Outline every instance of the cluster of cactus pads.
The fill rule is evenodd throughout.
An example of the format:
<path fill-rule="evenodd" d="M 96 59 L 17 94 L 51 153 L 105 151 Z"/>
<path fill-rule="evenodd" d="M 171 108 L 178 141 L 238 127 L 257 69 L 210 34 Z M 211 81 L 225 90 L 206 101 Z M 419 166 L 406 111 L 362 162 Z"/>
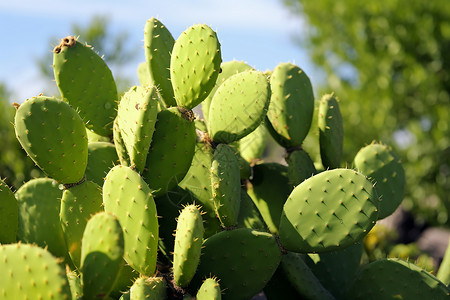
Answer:
<path fill-rule="evenodd" d="M 449 297 L 450 258 L 446 259 L 437 277 L 410 263 L 394 259 L 384 259 L 361 266 L 362 240 L 377 221 L 392 214 L 404 197 L 405 175 L 399 160 L 389 147 L 380 143 L 371 143 L 357 153 L 351 167 L 342 168 L 343 126 L 337 97 L 333 94 L 322 96 L 317 115 L 321 161 L 314 162 L 302 147 L 313 121 L 315 101 L 310 80 L 301 68 L 291 63 L 281 63 L 273 71 L 261 72 L 240 61 L 222 62 L 220 45 L 216 33 L 207 25 L 194 25 L 183 32 L 176 41 L 160 21 L 152 17 L 145 25 L 145 62 L 138 67 L 139 83 L 119 97 L 111 71 L 99 55 L 89 46 L 72 37 L 64 38 L 54 50 L 54 75 L 61 97 L 36 96 L 16 106 L 15 127 L 17 137 L 26 153 L 49 177 L 32 179 L 14 193 L 4 183 L 0 182 L 0 299 L 249 299 L 262 291 L 268 299 L 443 299 Z M 285 164 L 262 161 L 269 135 L 286 150 Z M 191 111 L 201 104 L 203 119 Z"/>

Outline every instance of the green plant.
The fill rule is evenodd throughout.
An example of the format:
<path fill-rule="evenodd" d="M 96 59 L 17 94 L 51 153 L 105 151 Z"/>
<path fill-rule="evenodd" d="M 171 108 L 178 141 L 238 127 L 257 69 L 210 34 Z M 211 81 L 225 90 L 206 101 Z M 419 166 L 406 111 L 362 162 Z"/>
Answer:
<path fill-rule="evenodd" d="M 383 155 L 368 155 L 371 168 L 358 170 L 340 167 L 343 134 L 338 99 L 334 94 L 324 95 L 319 116 L 322 162 L 314 162 L 302 147 L 313 120 L 314 97 L 309 79 L 300 68 L 292 64 L 281 64 L 269 75 L 236 62 L 221 65 L 220 46 L 216 34 L 206 24 L 189 27 L 169 48 L 170 36 L 160 21 L 151 18 L 146 26 L 147 63 L 139 67 L 141 86 L 131 88 L 118 103 L 114 81 L 108 68 L 92 50 L 72 37 L 64 38 L 54 51 L 56 80 L 61 90 L 62 99 L 40 96 L 28 99 L 17 109 L 15 127 L 17 136 L 26 152 L 49 177 L 29 181 L 15 193 L 19 210 L 17 244 L 10 239 L 16 227 L 10 227 L 3 243 L 11 243 L 0 248 L 0 293 L 32 298 L 37 293 L 12 283 L 16 272 L 27 273 L 28 247 L 47 260 L 32 260 L 42 268 L 54 263 L 54 297 L 68 298 L 70 285 L 74 299 L 114 298 L 129 299 L 191 299 L 194 294 L 200 299 L 249 299 L 261 290 L 273 288 L 272 280 L 287 285 L 283 291 L 265 293 L 279 299 L 287 293 L 312 299 L 344 299 L 349 295 L 360 295 L 356 285 L 379 269 L 372 267 L 358 268 L 362 253 L 361 242 L 377 221 L 391 213 L 401 202 L 402 192 L 386 195 L 389 186 L 401 190 L 404 184 L 401 166 L 395 156 L 386 164 L 387 148 L 375 142 L 368 146 L 371 150 L 381 147 Z M 409 267 L 405 274 L 414 276 L 413 287 L 403 288 L 399 278 L 392 285 L 396 293 L 402 294 L 424 286 L 438 298 L 448 297 L 449 289 L 436 278 L 417 267 Z M 287 152 L 287 166 L 259 161 L 265 146 L 264 126 Z M 108 155 L 110 162 L 97 163 L 89 144 L 107 143 L 116 150 L 118 156 Z M 210 101 L 207 120 L 199 120 L 191 110 L 205 100 Z M 5 209 L 0 211 L 2 220 L 7 218 L 14 224 L 10 192 L 5 189 Z M 347 264 L 338 292 L 332 275 L 341 272 L 342 261 Z M 106 174 L 101 187 L 86 178 L 88 174 Z M 26 276 L 27 282 L 38 282 L 39 271 Z M 153 70 L 158 66 L 169 66 L 170 72 Z M 46 249 L 25 245 L 21 243 L 34 243 Z M 160 38 L 167 38 L 167 43 L 157 44 Z M 404 263 L 389 261 L 390 265 Z"/>

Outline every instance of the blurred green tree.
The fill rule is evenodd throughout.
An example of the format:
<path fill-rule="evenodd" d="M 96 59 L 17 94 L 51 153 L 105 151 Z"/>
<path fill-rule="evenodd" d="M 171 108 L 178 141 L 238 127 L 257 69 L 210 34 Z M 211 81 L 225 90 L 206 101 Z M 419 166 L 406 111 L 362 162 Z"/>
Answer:
<path fill-rule="evenodd" d="M 309 51 L 314 63 L 323 70 L 327 80 L 319 92 L 335 91 L 341 100 L 340 105 L 344 119 L 345 137 L 344 149 L 346 162 L 351 162 L 358 149 L 375 139 L 391 145 L 403 161 L 407 177 L 407 193 L 403 206 L 414 213 L 416 217 L 433 224 L 450 225 L 450 122 L 449 118 L 450 88 L 450 6 L 447 0 L 396 0 L 388 1 L 368 0 L 364 1 L 352 0 L 345 1 L 323 0 L 310 1 L 302 0 L 283 0 L 294 12 L 303 16 L 308 24 L 298 39 Z"/>

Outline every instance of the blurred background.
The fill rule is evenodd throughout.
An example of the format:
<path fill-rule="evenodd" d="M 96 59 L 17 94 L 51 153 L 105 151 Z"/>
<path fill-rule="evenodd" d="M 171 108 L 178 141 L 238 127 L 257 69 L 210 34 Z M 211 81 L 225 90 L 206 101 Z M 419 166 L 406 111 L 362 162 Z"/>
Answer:
<path fill-rule="evenodd" d="M 389 222 L 393 232 L 378 230 L 379 237 L 374 242 L 383 255 L 394 250 L 386 240 L 412 247 L 416 258 L 423 252 L 435 257 L 436 246 L 445 249 L 450 223 L 450 162 L 450 94 L 450 5 L 447 0 L 407 0 L 377 1 L 292 0 L 164 1 L 111 1 L 102 0 L 54 1 L 46 0 L 24 1 L 0 1 L 0 136 L 2 143 L 0 154 L 0 176 L 16 189 L 30 178 L 41 175 L 32 162 L 28 160 L 15 139 L 12 123 L 14 112 L 11 102 L 21 103 L 26 99 L 41 93 L 59 96 L 53 78 L 51 49 L 66 35 L 75 35 L 95 48 L 111 68 L 121 92 L 138 83 L 136 72 L 138 64 L 145 60 L 143 49 L 143 29 L 147 18 L 156 17 L 165 24 L 175 38 L 188 27 L 197 23 L 205 23 L 216 30 L 222 46 L 223 61 L 242 60 L 260 71 L 271 70 L 280 62 L 292 62 L 301 67 L 310 77 L 317 101 L 323 94 L 334 91 L 340 99 L 341 112 L 344 118 L 344 166 L 352 167 L 353 158 L 359 149 L 375 140 L 390 145 L 402 160 L 407 176 L 406 195 L 400 210 Z M 308 149 L 317 149 L 317 135 L 313 127 L 304 147 Z M 431 230 L 434 239 L 441 240 L 440 246 L 433 244 L 425 234 Z M 310 154 L 313 158 L 319 154 L 315 150 Z"/>

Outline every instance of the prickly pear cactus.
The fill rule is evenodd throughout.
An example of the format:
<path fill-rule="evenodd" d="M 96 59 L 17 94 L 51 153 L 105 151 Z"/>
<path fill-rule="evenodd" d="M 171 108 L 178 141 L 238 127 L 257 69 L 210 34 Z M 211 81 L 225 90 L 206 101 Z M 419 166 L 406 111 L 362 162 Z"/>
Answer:
<path fill-rule="evenodd" d="M 228 144 L 242 138 L 250 133 L 258 127 L 261 123 L 266 114 L 270 98 L 270 86 L 265 75 L 262 72 L 250 70 L 233 75 L 223 82 L 217 90 L 212 100 L 209 112 L 209 132 L 211 137 L 214 142 Z"/>
<path fill-rule="evenodd" d="M 403 199 L 405 186 L 406 183 L 404 170 L 399 160 L 394 152 L 385 145 L 373 143 L 359 150 L 354 160 L 355 167 L 373 181 L 378 194 L 381 200 L 380 203 L 380 212 L 378 218 L 382 219 L 388 216 L 394 212 L 400 204 Z"/>
<path fill-rule="evenodd" d="M 155 203 L 150 189 L 140 175 L 130 168 L 119 165 L 110 170 L 106 177 L 103 187 L 103 200 L 105 211 L 116 215 L 122 227 L 124 235 L 125 245 L 124 260 L 137 271 L 145 275 L 151 275 L 155 272 L 156 265 L 158 238 L 158 223 Z"/>
<path fill-rule="evenodd" d="M 130 300 L 152 299 L 157 300 L 162 300 L 166 299 L 167 295 L 166 288 L 166 281 L 161 277 L 139 277 L 134 283 L 130 289 Z"/>
<path fill-rule="evenodd" d="M 235 225 L 239 214 L 240 200 L 240 175 L 238 162 L 233 150 L 227 144 L 220 144 L 214 151 L 211 169 L 211 184 L 212 198 L 214 202 L 216 214 L 224 227 L 229 227 Z"/>
<path fill-rule="evenodd" d="M 267 114 L 267 117 L 274 131 L 274 137 L 285 148 L 302 146 L 301 145 L 309 130 L 311 125 L 314 108 L 314 97 L 311 83 L 304 71 L 297 66 L 290 63 L 280 63 L 273 71 L 270 78 L 271 94 L 271 99 Z"/>
<path fill-rule="evenodd" d="M 337 97 L 333 94 L 324 95 L 320 102 L 319 109 L 318 122 L 319 130 L 320 152 L 322 163 L 325 168 L 340 168 L 341 160 L 343 149 L 343 123 L 340 111 Z"/>
<path fill-rule="evenodd" d="M 363 175 L 353 170 L 345 169 L 334 169 L 314 176 L 306 180 L 295 188 L 285 203 L 279 227 L 280 240 L 286 249 L 293 252 L 324 252 L 347 247 L 360 241 L 370 230 L 374 226 L 378 216 L 379 199 L 371 182 Z"/>
<path fill-rule="evenodd" d="M 18 243 L 18 244 L 0 245 L 0 297 L 4 299 L 47 299 L 66 300 L 71 299 L 71 293 L 65 270 L 58 260 L 47 251 L 36 246 Z"/>
<path fill-rule="evenodd" d="M 199 300 L 220 300 L 222 299 L 221 294 L 221 290 L 220 285 L 216 278 L 207 278 L 202 284 L 199 289 L 196 295 L 196 299 Z"/>
<path fill-rule="evenodd" d="M 31 98 L 26 101 L 18 108 L 15 118 L 15 129 L 17 138 L 29 157 L 49 176 L 61 183 L 66 184 L 76 183 L 82 180 L 85 172 L 88 158 L 88 143 L 86 129 L 82 120 L 75 110 L 65 102 L 53 98 L 41 96 Z"/>
<path fill-rule="evenodd" d="M 220 44 L 216 34 L 208 25 L 198 24 L 190 27 L 183 32 L 175 42 L 172 51 L 170 67 L 171 80 L 177 105 L 190 110 L 202 102 L 208 95 L 214 86 L 220 71 L 221 57 Z"/>
<path fill-rule="evenodd" d="M 79 111 L 81 116 L 85 122 L 87 127 L 102 136 L 112 136 L 113 123 L 117 109 L 118 97 L 116 85 L 113 77 L 111 71 L 101 57 L 89 46 L 77 41 L 74 36 L 69 36 L 61 40 L 61 43 L 54 49 L 53 66 L 56 83 L 61 93 L 62 98 Z"/>
<path fill-rule="evenodd" d="M 178 218 L 176 231 L 175 232 L 175 240 L 173 266 L 174 270 L 174 280 L 176 285 L 182 287 L 187 286 L 195 274 L 200 258 L 204 232 L 203 221 L 199 207 L 193 205 L 189 205 L 182 210 Z"/>
<path fill-rule="evenodd" d="M 142 87 L 134 86 L 122 96 L 118 109 L 118 126 L 126 149 L 130 160 L 131 165 L 135 166 L 138 172 L 142 173 L 145 167 L 146 161 L 156 124 L 158 111 L 158 97 L 156 87 L 152 86 L 146 87 Z"/>
<path fill-rule="evenodd" d="M 162 99 L 167 106 L 176 106 L 172 84 L 170 78 L 170 68 L 171 54 L 175 41 L 173 37 L 165 25 L 161 23 L 161 21 L 155 18 L 152 18 L 146 21 L 144 32 L 144 45 L 146 61 L 145 66 L 148 73 L 147 85 L 153 85 L 157 86 Z"/>
<path fill-rule="evenodd" d="M 83 287 L 83 296 L 87 299 L 103 298 L 108 295 L 112 288 L 123 263 L 122 257 L 124 253 L 124 241 L 122 229 L 120 223 L 114 215 L 104 212 L 100 212 L 92 217 L 87 223 L 82 239 L 81 260 L 81 268 Z"/>

